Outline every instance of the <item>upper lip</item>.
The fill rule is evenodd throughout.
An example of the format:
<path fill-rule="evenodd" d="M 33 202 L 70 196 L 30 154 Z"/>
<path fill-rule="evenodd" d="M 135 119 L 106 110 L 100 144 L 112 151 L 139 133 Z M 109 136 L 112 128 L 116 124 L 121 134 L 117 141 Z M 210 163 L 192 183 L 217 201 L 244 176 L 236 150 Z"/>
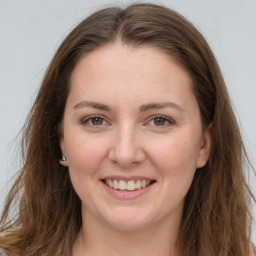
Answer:
<path fill-rule="evenodd" d="M 124 177 L 126 176 L 113 175 L 115 176 L 111 175 L 113 176 L 107 176 L 102 179 L 105 180 L 109 180 L 107 179 L 114 180 L 125 180 L 123 181 L 136 180 L 134 181 L 139 180 L 151 180 L 149 181 L 156 180 L 148 177 L 142 176 L 132 176 Z"/>

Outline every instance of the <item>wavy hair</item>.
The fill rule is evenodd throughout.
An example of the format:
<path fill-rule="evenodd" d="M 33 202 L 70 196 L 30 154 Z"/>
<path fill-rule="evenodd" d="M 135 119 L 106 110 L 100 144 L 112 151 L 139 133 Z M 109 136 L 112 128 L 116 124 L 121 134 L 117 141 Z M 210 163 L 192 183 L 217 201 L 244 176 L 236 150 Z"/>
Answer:
<path fill-rule="evenodd" d="M 71 255 L 72 246 L 81 226 L 81 203 L 72 186 L 68 171 L 59 164 L 61 153 L 59 142 L 59 125 L 62 119 L 70 85 L 70 77 L 76 64 L 81 57 L 94 50 L 104 45 L 113 43 L 118 40 L 124 44 L 136 47 L 150 46 L 162 50 L 187 70 L 193 82 L 193 90 L 199 105 L 203 126 L 211 124 L 212 140 L 212 150 L 207 165 L 197 170 L 193 181 L 185 200 L 182 220 L 178 236 L 177 243 L 183 256 L 240 256 L 249 255 L 252 218 L 250 211 L 250 201 L 256 201 L 245 179 L 245 164 L 249 162 L 223 77 L 216 60 L 206 41 L 197 29 L 186 19 L 174 11 L 159 5 L 149 4 L 135 4 L 123 9 L 116 7 L 106 8 L 96 12 L 84 20 L 71 32 L 60 46 L 52 60 L 43 79 L 39 92 L 23 129 L 22 151 L 24 164 L 17 179 L 8 195 L 1 219 L 0 234 L 0 246 L 10 255 L 19 255 L 34 256 L 39 255 L 56 256 Z"/>

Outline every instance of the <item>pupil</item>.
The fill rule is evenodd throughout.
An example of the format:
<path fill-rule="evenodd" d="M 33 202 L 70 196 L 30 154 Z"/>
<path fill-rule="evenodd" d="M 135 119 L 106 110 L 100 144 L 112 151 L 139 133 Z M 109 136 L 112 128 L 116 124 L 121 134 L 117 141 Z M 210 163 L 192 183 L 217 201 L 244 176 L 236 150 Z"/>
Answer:
<path fill-rule="evenodd" d="M 92 119 L 92 123 L 95 125 L 101 125 L 103 123 L 103 119 L 101 118 L 95 117 L 97 118 L 94 118 Z"/>
<path fill-rule="evenodd" d="M 164 125 L 165 123 L 165 119 L 161 118 L 156 118 L 154 121 L 155 125 Z"/>

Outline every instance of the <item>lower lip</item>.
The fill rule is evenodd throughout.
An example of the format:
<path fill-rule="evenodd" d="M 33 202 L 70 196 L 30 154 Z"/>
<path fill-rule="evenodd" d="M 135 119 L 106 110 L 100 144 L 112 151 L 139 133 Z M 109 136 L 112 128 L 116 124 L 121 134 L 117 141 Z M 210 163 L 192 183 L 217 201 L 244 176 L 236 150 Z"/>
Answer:
<path fill-rule="evenodd" d="M 135 199 L 143 195 L 148 192 L 152 188 L 155 183 L 151 184 L 144 188 L 138 189 L 133 191 L 121 190 L 117 190 L 113 188 L 110 187 L 103 182 L 102 183 L 107 191 L 113 196 L 118 199 Z"/>

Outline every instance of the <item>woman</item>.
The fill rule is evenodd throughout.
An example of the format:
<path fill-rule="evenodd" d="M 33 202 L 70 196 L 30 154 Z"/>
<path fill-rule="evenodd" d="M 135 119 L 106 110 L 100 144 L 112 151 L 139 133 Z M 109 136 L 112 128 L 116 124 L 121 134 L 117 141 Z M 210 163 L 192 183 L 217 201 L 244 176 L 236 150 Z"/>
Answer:
<path fill-rule="evenodd" d="M 243 171 L 243 164 L 247 158 L 239 130 L 219 67 L 206 41 L 193 25 L 174 11 L 152 4 L 136 4 L 125 9 L 109 8 L 96 12 L 76 27 L 60 46 L 48 69 L 24 130 L 23 145 L 24 165 L 17 180 L 8 196 L 1 220 L 0 247 L 9 255 L 175 255 L 179 256 L 254 255 L 250 237 L 252 217 L 249 210 L 250 199 L 255 199 L 246 183 Z M 19 203 L 19 212 L 13 216 L 11 211 L 15 202 Z"/>

